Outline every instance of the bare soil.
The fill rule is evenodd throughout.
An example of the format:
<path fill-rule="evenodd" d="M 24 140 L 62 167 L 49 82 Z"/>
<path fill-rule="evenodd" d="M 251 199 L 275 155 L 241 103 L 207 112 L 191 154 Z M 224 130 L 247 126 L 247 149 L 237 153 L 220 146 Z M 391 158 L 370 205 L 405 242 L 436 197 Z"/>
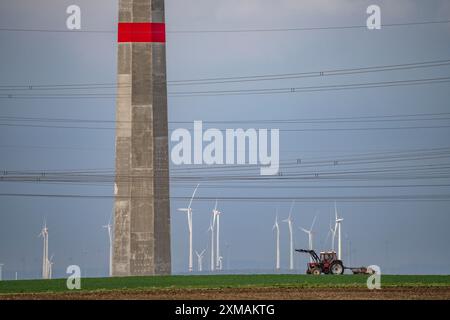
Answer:
<path fill-rule="evenodd" d="M 318 300 L 424 300 L 429 299 L 450 300 L 450 287 L 391 287 L 373 291 L 363 288 L 236 288 L 214 289 L 167 289 L 141 290 L 123 290 L 88 292 L 53 293 L 20 294 L 4 295 L 0 295 L 0 300 L 19 300 L 23 299 L 32 300 L 120 300 L 124 299 L 133 300 Z"/>

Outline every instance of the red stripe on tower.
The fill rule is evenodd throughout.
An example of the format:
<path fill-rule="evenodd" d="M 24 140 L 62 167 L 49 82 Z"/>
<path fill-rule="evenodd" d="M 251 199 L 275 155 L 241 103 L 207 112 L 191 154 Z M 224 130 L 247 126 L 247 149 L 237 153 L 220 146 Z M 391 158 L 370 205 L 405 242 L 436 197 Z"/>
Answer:
<path fill-rule="evenodd" d="M 164 23 L 130 23 L 119 23 L 118 28 L 118 42 L 153 42 L 164 43 L 166 42 L 165 25 Z"/>

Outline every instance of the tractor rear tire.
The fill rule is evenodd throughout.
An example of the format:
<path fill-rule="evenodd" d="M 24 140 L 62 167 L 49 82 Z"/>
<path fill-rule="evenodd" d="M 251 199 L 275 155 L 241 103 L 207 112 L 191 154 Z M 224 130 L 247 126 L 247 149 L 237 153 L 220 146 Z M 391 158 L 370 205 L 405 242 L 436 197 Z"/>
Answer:
<path fill-rule="evenodd" d="M 321 274 L 321 270 L 318 268 L 314 268 L 312 269 L 311 270 L 311 274 L 317 276 Z"/>
<path fill-rule="evenodd" d="M 331 274 L 336 275 L 342 275 L 344 272 L 344 267 L 342 263 L 343 262 L 337 261 L 333 263 L 332 264 L 330 267 Z"/>

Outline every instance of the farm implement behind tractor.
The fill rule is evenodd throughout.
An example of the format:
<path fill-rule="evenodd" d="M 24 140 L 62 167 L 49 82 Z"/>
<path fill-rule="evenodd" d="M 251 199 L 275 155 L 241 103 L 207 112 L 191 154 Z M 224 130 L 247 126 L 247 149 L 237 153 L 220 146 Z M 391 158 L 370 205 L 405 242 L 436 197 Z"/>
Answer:
<path fill-rule="evenodd" d="M 320 257 L 314 250 L 296 249 L 295 251 L 302 253 L 308 253 L 311 257 L 311 261 L 307 265 L 307 274 L 319 275 L 323 273 L 326 274 L 340 275 L 344 273 L 345 270 L 351 270 L 355 274 L 372 274 L 373 271 L 365 267 L 360 267 L 356 268 L 352 267 L 345 267 L 342 261 L 337 258 L 336 252 L 332 251 L 320 252 Z"/>

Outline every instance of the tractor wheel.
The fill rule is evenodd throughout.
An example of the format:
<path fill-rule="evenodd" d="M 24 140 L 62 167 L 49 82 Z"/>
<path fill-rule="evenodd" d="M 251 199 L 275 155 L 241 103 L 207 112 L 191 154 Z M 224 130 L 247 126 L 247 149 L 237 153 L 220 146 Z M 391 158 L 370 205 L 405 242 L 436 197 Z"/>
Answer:
<path fill-rule="evenodd" d="M 336 275 L 342 275 L 344 272 L 344 268 L 342 262 L 339 261 L 335 261 L 330 267 L 331 274 Z"/>
<path fill-rule="evenodd" d="M 321 274 L 321 270 L 318 268 L 314 268 L 311 270 L 311 274 L 317 276 Z"/>

